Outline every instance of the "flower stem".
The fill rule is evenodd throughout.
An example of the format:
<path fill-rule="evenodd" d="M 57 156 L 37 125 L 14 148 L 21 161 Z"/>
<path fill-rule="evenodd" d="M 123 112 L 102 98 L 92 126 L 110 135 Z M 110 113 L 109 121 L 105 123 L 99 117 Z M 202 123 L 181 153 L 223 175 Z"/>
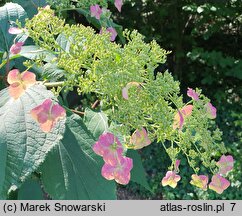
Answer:
<path fill-rule="evenodd" d="M 55 82 L 43 83 L 46 87 L 54 87 L 63 86 L 64 82 L 62 81 L 58 82 Z"/>

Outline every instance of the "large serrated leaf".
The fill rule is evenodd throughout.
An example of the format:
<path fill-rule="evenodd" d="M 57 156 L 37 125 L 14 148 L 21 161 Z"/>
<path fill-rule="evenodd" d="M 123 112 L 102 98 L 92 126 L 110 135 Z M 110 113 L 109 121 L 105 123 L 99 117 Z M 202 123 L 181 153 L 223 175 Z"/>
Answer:
<path fill-rule="evenodd" d="M 25 20 L 27 17 L 26 13 L 22 7 L 20 5 L 12 3 L 7 3 L 2 7 L 0 7 L 0 50 L 3 51 L 9 51 L 10 47 L 12 44 L 15 37 L 15 35 L 12 35 L 8 33 L 8 29 L 10 28 L 10 24 L 13 22 L 17 22 L 15 21 L 17 20 L 23 24 Z"/>
<path fill-rule="evenodd" d="M 12 0 L 12 2 L 20 4 L 25 10 L 27 13 L 29 18 L 32 18 L 36 13 L 37 15 L 38 9 L 38 7 L 42 7 L 46 5 L 46 1 L 44 0 Z"/>
<path fill-rule="evenodd" d="M 32 172 L 35 171 L 44 160 L 47 154 L 59 141 L 61 139 L 65 129 L 65 120 L 62 120 L 57 123 L 54 129 L 49 133 L 45 133 L 41 131 L 39 124 L 32 119 L 30 112 L 33 108 L 39 105 L 47 98 L 54 98 L 53 94 L 41 85 L 34 85 L 26 90 L 24 94 L 19 99 L 15 100 L 8 95 L 8 88 L 0 92 L 1 99 L 3 98 L 4 103 L 0 103 L 0 148 L 7 148 L 7 155 L 6 166 L 1 168 L 0 172 L 5 173 L 4 180 L 0 186 L 1 191 L 0 192 L 1 198 L 5 199 L 9 188 L 13 185 L 19 187 L 26 178 L 29 177 Z M 0 154 L 0 161 L 4 161 L 4 155 Z"/>
<path fill-rule="evenodd" d="M 23 183 L 23 184 L 18 192 L 18 200 L 43 200 L 44 198 L 44 194 L 41 188 L 40 182 L 36 179 L 28 179 L 27 181 Z"/>
<path fill-rule="evenodd" d="M 96 140 L 98 139 L 101 134 L 108 131 L 108 119 L 105 113 L 104 113 L 100 111 L 92 111 L 92 110 L 88 108 L 85 110 L 84 121 L 88 129 L 93 135 Z"/>
<path fill-rule="evenodd" d="M 73 114 L 67 118 L 64 138 L 49 154 L 40 169 L 42 174 L 42 181 L 46 192 L 50 194 L 53 199 L 116 199 L 116 190 L 115 183 L 105 180 L 101 175 L 101 167 L 103 163 L 100 157 L 95 154 L 92 149 L 92 146 L 95 142 L 92 136 L 84 124 L 79 116 Z"/>
<path fill-rule="evenodd" d="M 127 156 L 133 159 L 133 169 L 131 171 L 131 181 L 135 182 L 141 185 L 147 189 L 147 190 L 151 191 L 151 189 L 147 181 L 146 174 L 142 164 L 141 158 L 138 152 L 134 150 L 128 150 L 127 155 Z"/>
<path fill-rule="evenodd" d="M 56 63 L 46 63 L 43 68 L 43 70 L 42 74 L 47 80 L 52 81 L 57 81 L 61 79 L 61 77 L 62 79 L 65 73 L 65 70 L 62 69 L 58 67 Z"/>
<path fill-rule="evenodd" d="M 42 59 L 47 62 L 51 62 L 56 56 L 52 53 L 49 51 L 39 47 L 35 45 L 31 45 L 27 46 L 22 46 L 21 50 L 22 51 L 18 54 L 26 58 L 33 60 L 38 59 Z"/>

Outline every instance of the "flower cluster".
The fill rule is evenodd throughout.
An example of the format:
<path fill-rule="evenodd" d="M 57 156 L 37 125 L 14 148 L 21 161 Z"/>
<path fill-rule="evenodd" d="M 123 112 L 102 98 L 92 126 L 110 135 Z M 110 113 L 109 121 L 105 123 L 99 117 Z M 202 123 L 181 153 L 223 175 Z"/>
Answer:
<path fill-rule="evenodd" d="M 102 15 L 104 11 L 108 11 L 107 10 L 106 8 L 102 8 L 97 4 L 95 5 L 91 5 L 90 7 L 90 11 L 91 17 L 95 17 L 98 20 L 100 20 Z M 110 41 L 114 41 L 117 35 L 117 31 L 112 26 L 108 26 L 110 27 L 107 27 L 105 31 L 106 31 L 106 32 L 111 34 L 110 39 Z M 115 0 L 114 4 L 116 8 L 117 8 L 119 12 L 121 12 L 122 4 L 123 6 L 123 1 L 121 0 Z M 100 33 L 101 35 L 103 32 L 103 28 L 101 28 Z"/>
<path fill-rule="evenodd" d="M 225 175 L 233 168 L 233 157 L 230 155 L 226 156 L 222 155 L 220 159 L 216 164 L 218 168 L 218 172 L 213 174 L 212 178 L 210 183 L 208 185 L 209 177 L 205 175 L 192 174 L 190 184 L 202 189 L 202 190 L 206 190 L 208 188 L 215 191 L 220 194 L 226 189 L 230 186 L 230 182 L 222 176 Z M 173 125 L 173 129 L 177 128 L 181 130 L 185 122 L 186 118 L 192 115 L 193 108 L 194 106 L 189 104 L 178 110 L 174 118 Z M 170 187 L 174 188 L 177 186 L 177 182 L 182 178 L 177 174 L 177 168 L 178 166 L 176 161 L 175 163 L 173 171 L 168 171 L 165 176 L 162 180 L 162 185 L 165 186 L 169 185 Z M 216 118 L 216 108 L 208 101 L 203 108 L 206 112 L 208 118 L 212 119 Z M 192 98 L 193 101 L 199 101 L 199 95 L 196 91 L 191 88 L 188 88 L 187 95 Z"/>
<path fill-rule="evenodd" d="M 103 159 L 105 163 L 102 168 L 102 176 L 108 180 L 115 180 L 117 183 L 125 185 L 129 183 L 131 177 L 130 172 L 133 167 L 133 161 L 130 157 L 123 156 L 124 152 L 124 149 L 117 137 L 116 137 L 111 133 L 105 133 L 100 136 L 98 141 L 94 144 L 93 149 L 95 153 L 103 157 Z"/>
<path fill-rule="evenodd" d="M 178 110 L 174 117 L 173 129 L 179 128 L 181 130 L 184 124 L 185 120 L 185 118 L 191 115 L 192 114 L 193 106 L 194 105 L 187 105 L 185 106 L 179 110 L 178 108 Z M 206 111 L 209 118 L 212 119 L 216 118 L 216 109 L 209 101 L 205 106 Z M 187 93 L 187 95 L 193 99 L 194 101 L 198 101 L 199 99 L 199 94 L 195 92 L 196 91 L 191 88 L 188 88 Z"/>
<path fill-rule="evenodd" d="M 192 178 L 190 182 L 190 184 L 191 184 L 206 191 L 209 186 L 209 189 L 213 190 L 219 194 L 220 194 L 230 186 L 230 182 L 225 178 L 221 175 L 225 174 L 224 175 L 226 174 L 233 169 L 233 157 L 230 155 L 226 156 L 222 155 L 220 159 L 217 163 L 217 165 L 219 169 L 218 173 L 215 173 L 212 177 L 211 181 L 208 185 L 209 180 L 208 176 L 204 175 L 200 175 L 194 174 L 190 177 Z M 168 171 L 165 176 L 162 180 L 162 185 L 165 186 L 169 185 L 170 187 L 174 188 L 176 187 L 178 182 L 181 178 L 177 173 L 178 172 L 176 167 L 180 166 L 178 165 L 176 160 L 175 166 L 175 170 L 173 171 Z"/>

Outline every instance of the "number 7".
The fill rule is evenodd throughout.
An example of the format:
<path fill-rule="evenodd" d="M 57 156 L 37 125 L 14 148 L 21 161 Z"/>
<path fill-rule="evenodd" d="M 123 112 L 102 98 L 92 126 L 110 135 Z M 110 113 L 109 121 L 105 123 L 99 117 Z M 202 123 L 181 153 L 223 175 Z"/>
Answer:
<path fill-rule="evenodd" d="M 232 206 L 231 211 L 233 211 L 236 204 L 237 203 L 230 203 Z"/>

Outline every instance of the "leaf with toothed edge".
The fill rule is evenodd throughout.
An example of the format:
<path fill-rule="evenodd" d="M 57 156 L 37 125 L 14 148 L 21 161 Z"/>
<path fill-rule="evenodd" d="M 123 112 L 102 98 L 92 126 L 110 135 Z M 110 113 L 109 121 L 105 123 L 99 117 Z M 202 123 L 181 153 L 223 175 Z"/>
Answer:
<path fill-rule="evenodd" d="M 0 145 L 0 149 L 7 149 L 6 154 L 1 154 L 0 157 L 0 198 L 6 199 L 9 189 L 13 186 L 18 188 L 39 166 L 44 160 L 49 151 L 62 140 L 65 127 L 65 119 L 60 120 L 51 131 L 50 133 L 44 133 L 40 128 L 38 123 L 34 120 L 30 114 L 30 111 L 35 107 L 41 104 L 45 99 L 49 98 L 54 99 L 54 95 L 42 85 L 35 85 L 26 89 L 25 93 L 19 98 L 15 100 L 9 96 L 8 89 L 5 89 L 0 92 Z M 5 166 L 1 165 L 5 163 Z"/>
<path fill-rule="evenodd" d="M 84 124 L 81 118 L 75 114 L 69 115 L 66 121 L 66 128 L 63 140 L 50 152 L 40 169 L 42 176 L 42 182 L 46 192 L 54 199 L 84 200 L 91 199 L 99 200 L 102 199 L 116 199 L 116 187 L 114 181 L 108 181 L 101 176 L 101 168 L 103 164 L 102 158 L 95 154 L 91 147 L 95 142 L 93 137 Z"/>

